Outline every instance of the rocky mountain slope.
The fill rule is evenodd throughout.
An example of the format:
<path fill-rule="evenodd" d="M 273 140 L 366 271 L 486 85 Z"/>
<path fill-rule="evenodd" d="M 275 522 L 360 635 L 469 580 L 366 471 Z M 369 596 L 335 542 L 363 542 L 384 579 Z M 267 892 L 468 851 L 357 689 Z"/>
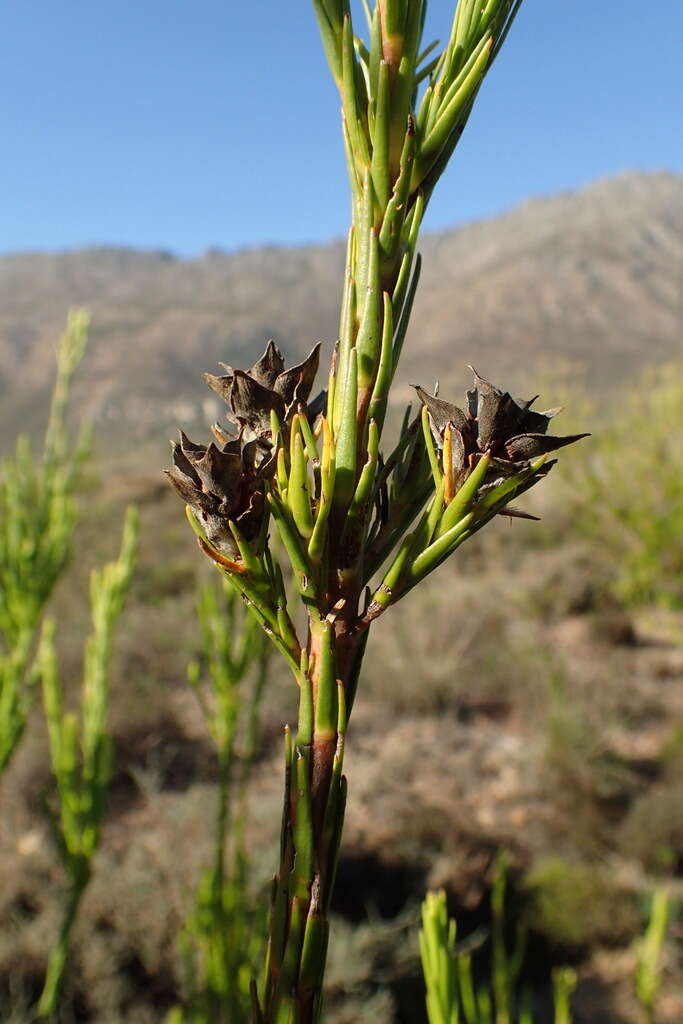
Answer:
<path fill-rule="evenodd" d="M 683 322 L 683 175 L 631 173 L 592 184 L 581 191 L 530 201 L 501 216 L 424 238 L 424 270 L 401 375 L 403 400 L 412 381 L 431 383 L 436 376 L 461 392 L 470 361 L 484 374 L 528 391 L 530 378 L 587 380 L 593 390 L 617 387 L 644 365 L 665 361 L 679 355 Z M 101 248 L 55 253 L 24 253 L 0 257 L 0 428 L 35 425 L 52 375 L 52 348 L 69 306 L 82 303 L 93 311 L 92 342 L 76 393 L 80 406 L 104 425 L 112 440 L 134 434 L 157 440 L 176 419 L 187 423 L 214 415 L 214 398 L 204 390 L 199 374 L 222 359 L 239 365 L 248 362 L 270 336 L 294 359 L 319 338 L 331 345 L 335 337 L 343 251 L 341 243 L 305 248 L 267 248 L 231 253 L 210 250 L 199 259 L 181 260 L 168 253 Z"/>

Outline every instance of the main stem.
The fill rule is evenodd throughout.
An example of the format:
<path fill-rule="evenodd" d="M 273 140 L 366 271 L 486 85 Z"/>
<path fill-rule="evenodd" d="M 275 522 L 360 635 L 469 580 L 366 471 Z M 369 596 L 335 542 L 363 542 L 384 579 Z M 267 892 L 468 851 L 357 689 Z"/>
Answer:
<path fill-rule="evenodd" d="M 279 870 L 273 885 L 271 929 L 268 951 L 262 1016 L 255 1019 L 280 1024 L 285 1021 L 300 1024 L 311 1024 L 319 1019 L 329 926 L 328 918 L 344 816 L 346 785 L 342 772 L 343 750 L 346 721 L 346 694 L 350 692 L 355 659 L 360 641 L 327 617 L 315 618 L 314 613 L 309 620 L 308 643 L 301 663 L 299 723 L 296 736 L 286 735 L 286 777 Z"/>
<path fill-rule="evenodd" d="M 315 510 L 325 509 L 326 536 L 314 544 L 310 570 L 299 541 L 310 537 L 311 508 L 299 502 L 300 490 L 306 491 L 306 468 L 277 485 L 293 499 L 294 525 L 300 531 L 291 546 L 300 592 L 308 611 L 308 636 L 296 677 L 301 691 L 297 735 L 286 734 L 286 780 L 279 870 L 273 885 L 272 916 L 261 1009 L 254 993 L 254 1024 L 312 1024 L 320 1019 L 330 905 L 343 823 L 346 786 L 342 771 L 344 741 L 371 617 L 360 605 L 368 578 L 404 536 L 433 488 L 430 474 L 425 492 L 416 473 L 389 511 L 379 446 L 390 389 L 408 326 L 420 270 L 416 244 L 426 203 L 460 136 L 484 74 L 522 0 L 459 0 L 447 45 L 438 60 L 419 71 L 425 0 L 377 0 L 371 20 L 369 46 L 354 36 L 349 0 L 313 0 L 327 59 L 341 96 L 343 129 L 352 199 L 352 208 L 338 342 L 332 362 L 323 428 L 335 461 L 330 495 L 318 487 Z M 293 528 L 280 513 L 286 533 Z M 418 105 L 420 82 L 427 83 Z"/>
<path fill-rule="evenodd" d="M 90 871 L 86 858 L 76 858 L 70 870 L 69 888 L 66 897 L 61 926 L 57 940 L 50 953 L 45 983 L 37 1009 L 38 1018 L 51 1018 L 57 1010 L 60 991 L 67 962 L 69 939 L 78 911 L 83 894 L 89 881 Z"/>
<path fill-rule="evenodd" d="M 413 270 L 415 243 L 424 205 L 419 194 L 403 205 L 390 233 L 382 234 L 390 201 L 395 195 L 401 175 L 410 175 L 414 131 L 411 119 L 403 126 L 401 154 L 392 177 L 393 188 L 378 196 L 368 167 L 362 186 L 353 185 L 353 222 L 349 237 L 340 322 L 340 339 L 333 363 L 327 412 L 336 446 L 336 481 L 330 521 L 327 561 L 318 608 L 309 609 L 308 637 L 299 675 L 300 702 L 297 734 L 286 738 L 286 777 L 279 870 L 273 885 L 271 921 L 262 1011 L 255 1006 L 254 1021 L 267 1024 L 314 1024 L 320 1017 L 329 928 L 328 920 L 344 818 L 346 783 L 342 770 L 345 729 L 353 702 L 368 632 L 356 628 L 363 586 L 365 540 L 371 508 L 370 495 L 359 494 L 363 469 L 370 458 L 369 431 L 381 432 L 391 380 L 407 325 L 418 276 Z"/>
<path fill-rule="evenodd" d="M 270 934 L 261 1011 L 255 1006 L 254 1021 L 272 1024 L 312 1024 L 319 1020 L 329 928 L 328 920 L 344 818 L 346 783 L 342 770 L 345 731 L 362 663 L 367 632 L 358 630 L 357 621 L 363 586 L 363 544 L 370 508 L 353 509 L 346 496 L 332 511 L 330 529 L 329 563 L 318 609 L 309 607 L 308 634 L 298 679 L 300 695 L 297 735 L 286 734 L 286 775 L 279 869 L 273 884 Z M 378 229 L 353 223 L 348 251 L 340 334 L 341 340 L 336 365 L 337 390 L 342 372 L 352 375 L 351 353 L 358 351 L 360 333 L 369 329 L 367 307 L 372 303 L 372 333 L 381 338 L 389 325 L 389 341 L 396 339 L 393 331 L 395 300 L 405 309 L 408 274 L 413 254 L 405 246 L 391 268 L 381 267 L 376 257 L 364 268 L 358 265 L 362 249 L 377 248 Z M 377 388 L 378 366 L 368 361 L 365 374 L 360 374 L 355 407 L 356 441 L 348 493 L 354 496 L 363 467 L 370 418 L 383 418 L 387 391 Z M 337 434 L 342 428 L 343 400 L 339 400 Z M 365 246 L 356 245 L 355 238 L 365 229 Z M 328 416 L 335 417 L 335 409 L 328 407 Z M 356 203 L 354 214 L 363 214 Z M 365 298 L 356 302 L 357 292 Z"/>

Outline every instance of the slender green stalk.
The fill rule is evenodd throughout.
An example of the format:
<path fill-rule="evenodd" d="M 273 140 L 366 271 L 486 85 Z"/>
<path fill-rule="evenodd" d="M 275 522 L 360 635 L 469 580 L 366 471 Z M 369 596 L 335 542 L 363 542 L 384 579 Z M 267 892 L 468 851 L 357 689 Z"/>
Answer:
<path fill-rule="evenodd" d="M 637 945 L 638 959 L 636 973 L 636 992 L 649 1022 L 653 1021 L 656 1001 L 661 979 L 661 956 L 666 936 L 669 917 L 669 896 L 662 887 L 656 889 L 652 897 L 649 920 L 644 936 Z"/>
<path fill-rule="evenodd" d="M 455 944 L 456 940 L 456 921 L 448 918 L 445 892 L 428 893 L 422 905 L 422 927 L 419 937 L 421 958 L 426 987 L 426 1001 L 429 1024 L 458 1024 L 460 1018 L 456 972 Z"/>
<path fill-rule="evenodd" d="M 250 979 L 262 944 L 254 924 L 263 925 L 248 899 L 249 873 L 245 831 L 247 823 L 247 789 L 256 746 L 259 715 L 267 682 L 270 647 L 255 618 L 240 608 L 238 594 L 226 585 L 205 585 L 199 591 L 198 612 L 202 643 L 202 662 L 191 662 L 188 674 L 218 753 L 218 796 L 214 833 L 213 863 L 201 876 L 194 910 L 186 922 L 180 939 L 186 970 L 187 995 L 183 1006 L 174 1009 L 172 1020 L 204 1024 L 231 1024 L 248 1019 L 250 1008 Z"/>
<path fill-rule="evenodd" d="M 553 986 L 555 1017 L 555 1024 L 572 1024 L 572 1017 L 570 1003 L 571 995 L 577 983 L 576 972 L 571 968 L 558 968 L 553 973 Z"/>
<path fill-rule="evenodd" d="M 64 572 L 70 556 L 76 519 L 75 491 L 82 462 L 87 449 L 87 431 L 82 427 L 78 441 L 71 441 L 66 420 L 70 384 L 87 345 L 89 315 L 83 310 L 70 311 L 66 328 L 57 346 L 57 370 L 42 454 L 35 458 L 27 436 L 17 438 L 15 454 L 0 461 L 0 776 L 7 766 L 22 736 L 33 699 L 36 676 L 33 662 L 40 621 L 56 582 Z"/>
<path fill-rule="evenodd" d="M 422 905 L 422 928 L 419 938 L 429 1024 L 500 1024 L 504 1021 L 514 1021 L 518 1024 L 535 1024 L 530 990 L 520 990 L 519 979 L 525 948 L 522 928 L 511 954 L 507 949 L 504 936 L 506 868 L 502 855 L 497 862 L 491 897 L 491 947 L 490 979 L 476 987 L 473 978 L 471 954 L 466 951 L 468 943 L 464 941 L 460 950 L 456 946 L 456 920 L 448 917 L 445 892 L 428 893 Z M 570 968 L 558 968 L 553 971 L 554 1024 L 571 1024 L 570 997 L 576 985 L 576 972 Z"/>
<path fill-rule="evenodd" d="M 496 1024 L 510 1024 L 510 1008 L 511 980 L 508 970 L 508 959 L 504 936 L 506 872 L 504 859 L 497 864 L 491 898 L 492 940 L 492 973 L 493 989 L 496 1011 L 495 1018 Z"/>
<path fill-rule="evenodd" d="M 63 711 L 63 699 L 54 642 L 54 622 L 45 622 L 38 658 L 38 669 L 42 683 L 44 709 L 48 730 L 52 767 L 56 783 L 56 806 L 46 802 L 46 809 L 55 842 L 68 882 L 61 929 L 49 958 L 46 980 L 37 1009 L 38 1016 L 48 1018 L 55 1014 L 67 958 L 69 938 L 82 897 L 90 878 L 93 859 L 98 848 L 112 764 L 112 743 L 107 731 L 108 675 L 115 629 L 123 608 L 133 569 L 137 540 L 138 522 L 136 510 L 130 508 L 127 513 L 118 560 L 92 572 L 90 590 L 92 617 L 91 631 L 85 647 L 80 720 L 75 714 Z"/>
<path fill-rule="evenodd" d="M 82 898 L 90 878 L 89 865 L 83 861 L 73 864 L 69 886 L 67 893 L 58 937 L 50 952 L 45 981 L 38 1008 L 38 1017 L 50 1017 L 57 1011 L 63 976 L 67 964 L 70 935 L 75 922 Z"/>

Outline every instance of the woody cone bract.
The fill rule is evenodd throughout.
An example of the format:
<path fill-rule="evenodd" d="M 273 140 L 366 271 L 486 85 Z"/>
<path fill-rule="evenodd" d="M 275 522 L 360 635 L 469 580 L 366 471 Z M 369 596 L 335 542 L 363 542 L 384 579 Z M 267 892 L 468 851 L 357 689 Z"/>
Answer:
<path fill-rule="evenodd" d="M 175 447 L 170 479 L 187 504 L 188 517 L 203 550 L 238 591 L 291 668 L 300 691 L 298 728 L 285 734 L 285 790 L 279 868 L 273 883 L 270 933 L 264 978 L 253 990 L 253 1022 L 307 1024 L 320 1019 L 330 903 L 344 815 L 346 784 L 342 771 L 345 735 L 371 623 L 498 513 L 515 514 L 509 503 L 548 473 L 547 453 L 578 438 L 549 438 L 548 418 L 477 377 L 465 412 L 419 389 L 423 412 L 406 417 L 394 450 L 382 454 L 380 444 L 390 388 L 406 335 L 420 271 L 416 245 L 425 208 L 468 119 L 478 91 L 521 4 L 521 0 L 460 0 L 445 49 L 421 48 L 425 0 L 380 0 L 368 15 L 368 42 L 356 37 L 347 1 L 313 0 L 324 48 L 342 103 L 342 125 L 353 201 L 338 341 L 333 351 L 326 393 L 308 407 L 319 349 L 290 371 L 272 342 L 256 365 L 246 372 L 228 367 L 224 376 L 205 375 L 208 385 L 226 400 L 232 432 L 214 426 L 215 443 L 204 448 L 183 437 Z M 297 632 L 286 576 L 306 611 L 305 636 Z M 270 521 L 277 527 L 288 564 L 282 569 L 269 545 Z"/>

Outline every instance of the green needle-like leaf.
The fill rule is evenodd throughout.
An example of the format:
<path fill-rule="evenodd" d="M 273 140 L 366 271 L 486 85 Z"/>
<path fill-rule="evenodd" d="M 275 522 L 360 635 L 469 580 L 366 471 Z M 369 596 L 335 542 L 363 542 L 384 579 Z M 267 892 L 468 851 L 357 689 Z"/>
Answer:
<path fill-rule="evenodd" d="M 327 919 L 317 912 L 317 904 L 315 910 L 309 907 L 309 915 L 305 932 L 301 958 L 301 969 L 299 977 L 299 987 L 302 994 L 311 1007 L 312 1019 L 317 1022 L 321 1020 L 322 996 L 317 985 L 317 980 L 324 968 L 329 938 L 329 925 Z"/>
<path fill-rule="evenodd" d="M 421 555 L 416 558 L 410 570 L 411 586 L 434 570 L 469 534 L 469 527 L 474 523 L 474 514 L 470 513 L 465 516 L 445 533 L 440 535 Z"/>
<path fill-rule="evenodd" d="M 380 11 L 380 4 L 377 2 L 374 9 L 370 31 L 369 71 L 370 87 L 370 97 L 373 98 L 377 97 L 379 86 L 379 67 L 383 58 L 381 16 Z"/>
<path fill-rule="evenodd" d="M 340 545 L 345 554 L 345 561 L 355 561 L 362 541 L 362 535 L 373 492 L 378 463 L 379 441 L 379 430 L 374 420 L 369 423 L 368 438 L 368 456 L 360 475 L 357 487 L 347 513 L 341 538 Z"/>
<path fill-rule="evenodd" d="M 301 958 L 300 985 L 304 991 L 315 987 L 315 981 L 319 976 L 324 965 L 327 951 L 329 932 L 329 924 L 326 918 L 316 910 L 310 909 L 306 925 Z"/>
<path fill-rule="evenodd" d="M 342 40 L 342 105 L 350 143 L 352 158 L 358 174 L 362 178 L 365 169 L 370 167 L 370 156 L 369 141 L 366 134 L 365 124 L 367 105 L 367 98 L 363 96 L 360 87 L 363 80 L 357 64 L 353 39 L 353 32 L 350 14 L 346 14 L 343 21 Z"/>
<path fill-rule="evenodd" d="M 435 535 L 443 509 L 445 482 L 442 478 L 436 489 L 432 500 L 420 523 L 413 533 L 413 539 L 411 547 L 411 557 L 415 558 L 428 547 Z"/>
<path fill-rule="evenodd" d="M 341 89 L 342 77 L 341 44 L 341 21 L 337 22 L 337 18 L 330 18 L 328 11 L 330 6 L 323 0 L 313 0 L 314 9 L 318 23 L 324 50 L 332 76 L 337 84 Z M 335 4 L 336 7 L 342 6 Z"/>
<path fill-rule="evenodd" d="M 290 913 L 286 941 L 278 984 L 278 989 L 273 1018 L 276 1024 L 297 1024 L 297 1008 L 294 994 L 299 970 L 308 899 L 307 894 L 301 895 L 295 892 L 290 898 Z"/>
<path fill-rule="evenodd" d="M 335 505 L 347 505 L 352 499 L 355 488 L 357 455 L 357 423 L 356 416 L 358 389 L 357 354 L 354 348 L 349 354 L 341 408 L 340 423 L 337 429 L 335 452 L 335 480 L 334 501 Z"/>
<path fill-rule="evenodd" d="M 334 648 L 334 629 L 328 621 L 324 620 L 315 628 L 319 638 L 319 664 L 317 676 L 317 690 L 315 708 L 314 737 L 316 741 L 327 741 L 335 737 L 336 733 L 338 713 L 337 700 L 337 683 L 336 664 Z"/>
<path fill-rule="evenodd" d="M 451 83 L 443 83 L 448 86 L 441 94 L 436 115 L 437 120 L 445 113 L 462 88 L 484 52 L 491 48 L 492 42 L 491 34 L 486 34 L 479 42 L 472 51 L 463 67 Z"/>
<path fill-rule="evenodd" d="M 339 346 L 335 353 L 335 361 L 330 380 L 331 387 L 328 396 L 328 407 L 330 411 L 331 425 L 335 434 L 341 426 L 345 397 L 345 390 L 349 368 L 349 356 L 355 340 L 357 308 L 356 303 L 356 284 L 353 278 L 348 277 L 346 282 L 341 314 Z M 349 246 L 353 245 L 355 239 L 351 238 L 349 242 Z"/>
<path fill-rule="evenodd" d="M 458 523 L 471 504 L 479 487 L 482 485 L 490 464 L 490 455 L 484 455 L 479 460 L 476 466 L 451 500 L 445 511 L 439 527 L 439 536 L 443 535 Z"/>
<path fill-rule="evenodd" d="M 425 201 L 422 192 L 418 192 L 414 202 L 409 211 L 403 226 L 402 235 L 402 246 L 404 251 L 392 297 L 395 312 L 403 309 L 406 294 L 411 278 L 411 273 L 417 237 L 425 206 Z"/>
<path fill-rule="evenodd" d="M 435 485 L 437 487 L 443 483 L 443 473 L 439 461 L 432 434 L 428 409 L 426 405 L 423 405 L 421 415 L 421 422 L 425 444 Z"/>
<path fill-rule="evenodd" d="M 345 776 L 341 775 L 335 793 L 334 815 L 330 817 L 331 828 L 329 833 L 330 837 L 327 843 L 329 862 L 332 866 L 332 871 L 326 880 L 325 893 L 325 913 L 329 912 L 334 886 L 338 855 L 344 821 L 347 796 L 347 784 Z M 328 835 L 327 829 L 323 834 Z"/>
<path fill-rule="evenodd" d="M 381 61 L 379 67 L 378 89 L 375 101 L 375 111 L 372 135 L 372 152 L 371 173 L 375 192 L 380 210 L 385 208 L 389 200 L 391 188 L 391 177 L 389 165 L 389 115 L 390 91 L 389 68 L 385 61 Z"/>
<path fill-rule="evenodd" d="M 357 317 L 362 317 L 366 297 L 367 289 L 377 282 L 371 278 L 369 267 L 371 259 L 371 252 L 372 240 L 375 233 L 374 215 L 375 211 L 375 195 L 370 170 L 368 167 L 364 175 L 357 229 L 355 236 L 356 245 L 355 256 L 355 275 L 357 310 Z"/>
<path fill-rule="evenodd" d="M 299 414 L 298 423 L 304 443 L 306 456 L 311 466 L 315 469 L 319 464 L 320 458 L 318 450 L 317 442 L 307 415 L 303 411 Z"/>
<path fill-rule="evenodd" d="M 326 528 L 332 506 L 336 466 L 332 435 L 327 418 L 323 418 L 322 422 L 323 438 L 320 479 L 320 491 L 317 511 L 313 530 L 308 548 L 308 555 L 314 565 L 320 561 L 324 550 L 326 539 Z"/>
<path fill-rule="evenodd" d="M 498 6 L 496 13 L 494 35 L 495 40 L 492 60 L 496 58 L 502 47 L 506 39 L 515 18 L 521 8 L 523 0 L 504 0 Z"/>
<path fill-rule="evenodd" d="M 293 831 L 295 857 L 292 873 L 293 892 L 301 901 L 308 901 L 310 894 L 309 887 L 313 869 L 314 849 L 314 839 L 310 787 L 310 755 L 308 747 L 296 746 L 294 758 L 294 777 L 297 789 L 296 812 Z"/>
<path fill-rule="evenodd" d="M 532 463 L 528 469 L 504 481 L 500 485 L 489 492 L 478 504 L 478 510 L 488 511 L 514 498 L 521 490 L 531 480 L 541 471 L 548 461 L 548 455 L 543 455 Z"/>
<path fill-rule="evenodd" d="M 308 476 L 308 466 L 301 434 L 298 427 L 297 416 L 292 425 L 291 438 L 290 471 L 287 494 L 287 502 L 292 513 L 292 517 L 301 537 L 308 539 L 312 536 L 313 522 Z"/>
<path fill-rule="evenodd" d="M 276 524 L 294 571 L 294 577 L 297 588 L 305 601 L 315 602 L 317 596 L 312 567 L 298 531 L 289 510 L 272 491 L 268 495 L 268 499 Z"/>
<path fill-rule="evenodd" d="M 371 400 L 368 409 L 368 419 L 369 423 L 375 422 L 378 432 L 378 441 L 384 422 L 390 384 L 393 376 L 394 360 L 392 343 L 393 339 L 393 307 L 389 293 L 383 292 L 383 310 L 382 337 L 379 362 Z"/>
<path fill-rule="evenodd" d="M 264 581 L 264 573 L 263 564 L 260 557 L 256 555 L 248 541 L 245 538 L 234 521 L 230 521 L 229 526 L 232 534 L 238 547 L 242 561 L 247 572 L 254 581 Z"/>
<path fill-rule="evenodd" d="M 308 659 L 305 650 L 302 654 L 302 665 L 300 677 L 300 687 L 299 716 L 297 738 L 296 742 L 298 746 L 310 745 L 313 738 L 313 718 L 314 712 L 312 688 L 312 683 L 307 671 L 307 666 L 304 662 Z"/>
<path fill-rule="evenodd" d="M 374 230 L 369 231 L 369 262 L 367 276 L 367 286 L 363 304 L 361 320 L 358 331 L 356 347 L 358 362 L 358 388 L 367 389 L 373 386 L 381 350 L 382 336 L 381 314 L 383 306 L 383 301 L 379 277 L 379 246 L 377 236 Z"/>
<path fill-rule="evenodd" d="M 382 260 L 393 262 L 396 258 L 402 237 L 402 229 L 406 214 L 414 161 L 416 140 L 413 120 L 409 117 L 399 164 L 399 175 L 395 184 L 382 221 L 379 238 Z"/>
<path fill-rule="evenodd" d="M 390 149 L 392 165 L 397 171 L 406 124 L 411 111 L 412 102 L 416 87 L 415 82 L 418 55 L 423 25 L 424 0 L 411 0 L 407 5 L 404 27 L 404 34 L 401 57 L 397 65 L 392 94 L 392 107 Z"/>
<path fill-rule="evenodd" d="M 458 126 L 459 121 L 463 121 L 463 114 L 481 82 L 491 54 L 492 38 L 488 36 L 478 56 L 447 105 L 439 111 L 433 127 L 421 146 L 416 161 L 413 175 L 412 188 L 416 189 L 425 178 L 432 165 Z"/>
<path fill-rule="evenodd" d="M 412 274 L 405 298 L 401 307 L 400 317 L 395 331 L 392 356 L 392 362 L 394 372 L 398 364 L 407 332 L 414 301 L 421 274 L 422 262 L 421 254 L 417 253 Z M 406 260 L 406 267 L 410 268 L 409 260 Z M 398 281 L 397 292 L 402 281 Z"/>

